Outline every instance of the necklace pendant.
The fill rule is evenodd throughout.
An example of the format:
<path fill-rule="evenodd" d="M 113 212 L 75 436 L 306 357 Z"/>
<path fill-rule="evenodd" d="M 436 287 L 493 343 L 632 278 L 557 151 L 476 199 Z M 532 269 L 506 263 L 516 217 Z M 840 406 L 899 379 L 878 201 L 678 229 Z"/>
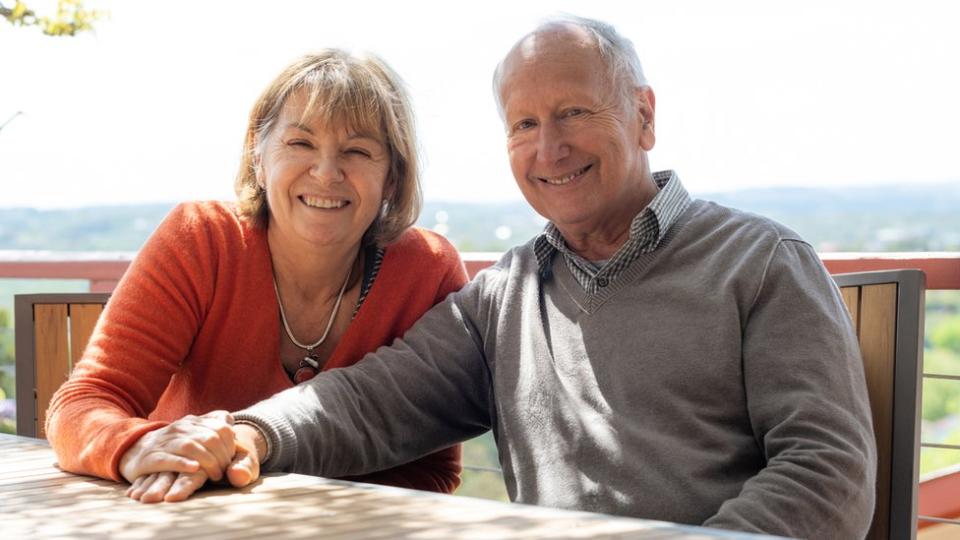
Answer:
<path fill-rule="evenodd" d="M 300 363 L 301 368 L 308 366 L 314 370 L 315 372 L 319 371 L 319 363 L 316 358 L 309 354 L 304 357 Z"/>
<path fill-rule="evenodd" d="M 294 375 L 293 379 L 295 384 L 299 384 L 309 380 L 317 375 L 318 371 L 309 366 L 305 366 L 297 369 Z"/>
<path fill-rule="evenodd" d="M 300 361 L 299 366 L 295 373 L 293 378 L 296 385 L 311 379 L 319 373 L 320 365 L 316 358 L 308 354 Z"/>

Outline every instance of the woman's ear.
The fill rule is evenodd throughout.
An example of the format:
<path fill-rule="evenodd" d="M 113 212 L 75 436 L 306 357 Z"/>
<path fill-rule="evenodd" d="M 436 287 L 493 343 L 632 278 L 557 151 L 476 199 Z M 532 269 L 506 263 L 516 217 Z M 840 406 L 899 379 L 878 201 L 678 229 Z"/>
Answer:
<path fill-rule="evenodd" d="M 252 159 L 252 166 L 257 186 L 262 190 L 265 190 L 265 177 L 263 169 L 262 160 L 259 152 L 255 150 Z"/>
<path fill-rule="evenodd" d="M 385 183 L 382 195 L 382 205 L 385 205 L 392 201 L 396 194 L 397 188 L 397 180 L 388 178 Z"/>

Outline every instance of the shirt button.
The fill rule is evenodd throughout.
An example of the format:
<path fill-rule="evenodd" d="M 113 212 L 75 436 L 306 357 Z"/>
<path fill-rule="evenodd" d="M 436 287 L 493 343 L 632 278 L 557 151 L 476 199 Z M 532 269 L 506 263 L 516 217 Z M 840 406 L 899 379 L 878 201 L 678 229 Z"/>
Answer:
<path fill-rule="evenodd" d="M 601 277 L 597 279 L 597 285 L 600 287 L 606 287 L 609 283 L 608 279 L 604 277 Z"/>

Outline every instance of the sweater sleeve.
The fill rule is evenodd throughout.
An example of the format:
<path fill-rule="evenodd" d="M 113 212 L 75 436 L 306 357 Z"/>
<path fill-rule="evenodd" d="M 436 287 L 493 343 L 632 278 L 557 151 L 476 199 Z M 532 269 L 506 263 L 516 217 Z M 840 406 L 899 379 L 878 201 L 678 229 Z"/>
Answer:
<path fill-rule="evenodd" d="M 480 292 L 482 284 L 475 280 L 428 311 L 401 339 L 368 355 L 354 366 L 322 373 L 306 382 L 235 414 L 235 418 L 250 421 L 258 425 L 267 437 L 272 450 L 270 458 L 262 465 L 263 470 L 290 470 L 331 477 L 365 474 L 405 463 L 485 432 L 491 427 L 492 388 L 476 321 L 479 312 L 469 300 Z"/>
<path fill-rule="evenodd" d="M 771 257 L 743 332 L 743 369 L 748 411 L 758 446 L 763 450 L 767 464 L 757 475 L 746 482 L 738 496 L 723 503 L 716 514 L 703 523 L 707 526 L 804 538 L 860 538 L 867 532 L 873 511 L 876 455 L 863 367 L 855 334 L 838 290 L 811 247 L 802 241 L 782 240 Z"/>
<path fill-rule="evenodd" d="M 181 205 L 172 211 L 148 240 L 125 274 L 99 319 L 88 345 L 70 377 L 52 397 L 45 430 L 61 467 L 68 471 L 122 481 L 118 468 L 120 459 L 129 447 L 146 433 L 167 423 L 147 420 L 188 351 L 200 325 L 210 292 L 210 280 L 201 278 L 212 273 L 212 248 L 202 245 L 202 227 L 196 227 L 195 206 Z"/>
<path fill-rule="evenodd" d="M 444 493 L 453 493 L 460 484 L 461 462 L 461 447 L 459 444 L 438 451 L 408 463 L 385 470 L 363 475 L 344 478 L 351 481 L 367 482 Z M 432 304 L 439 303 L 451 293 L 461 289 L 467 281 L 466 272 L 457 252 L 451 245 L 445 243 L 437 262 L 442 268 Z"/>

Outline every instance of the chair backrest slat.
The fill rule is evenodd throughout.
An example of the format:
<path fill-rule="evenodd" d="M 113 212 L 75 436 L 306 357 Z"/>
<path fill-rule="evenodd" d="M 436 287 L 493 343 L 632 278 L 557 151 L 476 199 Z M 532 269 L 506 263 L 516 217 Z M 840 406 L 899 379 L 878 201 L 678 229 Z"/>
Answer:
<path fill-rule="evenodd" d="M 104 306 L 102 303 L 89 304 L 71 303 L 69 307 L 71 354 L 71 372 L 74 365 L 80 360 Z"/>
<path fill-rule="evenodd" d="M 68 332 L 67 305 L 61 304 L 37 305 L 34 310 L 35 358 L 36 372 L 36 399 L 39 404 L 48 404 L 54 393 L 69 375 L 70 367 Z M 37 408 L 37 431 L 39 437 L 45 438 L 44 428 L 46 413 L 46 406 Z"/>
<path fill-rule="evenodd" d="M 860 303 L 860 287 L 855 286 L 854 286 L 840 288 L 841 294 L 849 313 L 858 337 L 859 339 L 860 333 L 859 305 Z"/>
<path fill-rule="evenodd" d="M 922 346 L 917 336 L 922 334 L 924 280 L 922 272 L 914 270 L 898 270 L 834 275 L 857 332 L 868 390 L 878 454 L 875 513 L 871 527 L 866 538 L 871 540 L 912 539 L 916 537 L 916 511 L 919 452 L 920 379 L 922 372 Z"/>
<path fill-rule="evenodd" d="M 15 295 L 17 406 L 17 434 L 27 436 L 45 438 L 46 411 L 53 394 L 69 376 L 73 366 L 81 357 L 109 295 L 100 293 L 78 293 L 74 294 L 43 294 Z"/>
<path fill-rule="evenodd" d="M 892 435 L 893 416 L 894 362 L 895 350 L 894 346 L 897 302 L 897 284 L 870 285 L 858 288 L 859 304 L 856 309 L 859 316 L 858 334 L 868 388 L 877 448 L 888 450 L 878 452 L 878 459 L 875 520 L 868 538 L 887 538 L 889 533 L 887 520 L 878 518 L 889 515 Z"/>

